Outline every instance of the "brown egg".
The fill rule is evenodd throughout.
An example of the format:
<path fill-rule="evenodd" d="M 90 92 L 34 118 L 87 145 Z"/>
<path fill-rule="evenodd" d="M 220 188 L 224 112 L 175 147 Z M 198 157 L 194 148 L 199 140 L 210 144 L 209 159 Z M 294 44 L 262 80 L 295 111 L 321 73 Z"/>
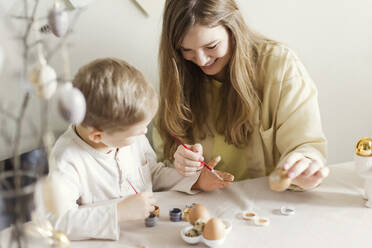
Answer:
<path fill-rule="evenodd" d="M 287 189 L 290 185 L 292 180 L 288 177 L 287 172 L 281 168 L 277 168 L 270 174 L 269 179 L 269 185 L 272 190 L 277 191 L 283 191 Z"/>
<path fill-rule="evenodd" d="M 205 225 L 203 233 L 204 238 L 208 240 L 219 240 L 223 238 L 224 238 L 225 232 L 225 226 L 223 222 L 220 219 L 216 218 L 211 218 Z"/>
<path fill-rule="evenodd" d="M 189 215 L 189 221 L 193 226 L 196 220 L 200 220 L 205 223 L 210 219 L 210 215 L 208 209 L 204 206 L 199 204 L 195 204 L 192 208 Z"/>

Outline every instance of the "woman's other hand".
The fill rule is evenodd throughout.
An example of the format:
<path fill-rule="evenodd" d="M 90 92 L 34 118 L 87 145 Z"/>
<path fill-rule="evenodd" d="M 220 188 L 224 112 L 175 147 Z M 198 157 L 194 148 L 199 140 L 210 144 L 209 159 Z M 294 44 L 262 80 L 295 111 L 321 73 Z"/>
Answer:
<path fill-rule="evenodd" d="M 206 168 L 203 168 L 199 177 L 197 181 L 192 188 L 194 189 L 206 191 L 212 191 L 214 190 L 223 188 L 229 185 L 233 182 L 234 178 L 234 176 L 229 173 L 215 170 L 218 174 L 219 176 L 223 178 L 223 181 L 218 178 L 210 171 Z M 220 162 L 221 158 L 220 155 L 209 162 L 208 165 L 212 168 L 213 168 Z"/>
<path fill-rule="evenodd" d="M 288 171 L 288 177 L 292 180 L 292 184 L 296 185 L 300 187 L 305 190 L 313 189 L 319 185 L 329 174 L 329 168 L 324 166 L 322 162 L 305 157 L 302 153 L 295 152 L 290 155 L 283 164 L 283 168 Z"/>

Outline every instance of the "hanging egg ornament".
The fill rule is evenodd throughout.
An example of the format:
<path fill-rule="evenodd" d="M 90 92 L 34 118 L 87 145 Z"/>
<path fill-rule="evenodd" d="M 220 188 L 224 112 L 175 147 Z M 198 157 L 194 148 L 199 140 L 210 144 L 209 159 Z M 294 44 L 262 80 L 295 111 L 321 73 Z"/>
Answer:
<path fill-rule="evenodd" d="M 50 11 L 48 16 L 48 20 L 50 28 L 53 34 L 58 37 L 61 37 L 65 35 L 67 31 L 69 26 L 68 13 L 57 4 L 55 4 L 53 8 Z"/>
<path fill-rule="evenodd" d="M 44 99 L 50 99 L 53 94 L 55 93 L 57 86 L 57 76 L 55 71 L 52 67 L 47 64 L 45 59 L 44 58 L 40 58 L 38 63 L 31 71 L 29 77 L 30 81 L 34 84 L 36 91 L 39 96 Z"/>
<path fill-rule="evenodd" d="M 79 89 L 73 87 L 71 83 L 66 83 L 60 87 L 58 95 L 58 108 L 60 113 L 65 120 L 70 123 L 75 125 L 81 123 L 84 119 L 86 111 L 86 104 L 84 96 Z"/>
<path fill-rule="evenodd" d="M 269 179 L 269 185 L 272 190 L 277 191 L 284 191 L 290 187 L 292 181 L 288 176 L 288 175 L 287 171 L 286 171 L 281 168 L 277 168 L 270 174 Z"/>

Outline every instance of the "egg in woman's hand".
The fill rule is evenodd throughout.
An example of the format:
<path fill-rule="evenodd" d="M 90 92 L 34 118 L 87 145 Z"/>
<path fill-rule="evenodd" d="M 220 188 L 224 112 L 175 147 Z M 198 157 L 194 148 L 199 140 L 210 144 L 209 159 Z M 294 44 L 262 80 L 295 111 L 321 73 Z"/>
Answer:
<path fill-rule="evenodd" d="M 225 225 L 220 219 L 216 218 L 211 218 L 205 225 L 203 233 L 203 237 L 207 240 L 220 240 L 224 238 L 225 234 Z"/>
<path fill-rule="evenodd" d="M 269 177 L 269 185 L 272 190 L 277 191 L 282 191 L 286 190 L 290 186 L 292 181 L 288 176 L 288 172 L 282 169 L 282 168 L 278 168 L 272 172 Z"/>
<path fill-rule="evenodd" d="M 210 219 L 210 214 L 208 210 L 205 206 L 199 204 L 195 204 L 192 208 L 189 215 L 189 221 L 193 226 L 197 220 L 201 221 L 205 223 Z"/>

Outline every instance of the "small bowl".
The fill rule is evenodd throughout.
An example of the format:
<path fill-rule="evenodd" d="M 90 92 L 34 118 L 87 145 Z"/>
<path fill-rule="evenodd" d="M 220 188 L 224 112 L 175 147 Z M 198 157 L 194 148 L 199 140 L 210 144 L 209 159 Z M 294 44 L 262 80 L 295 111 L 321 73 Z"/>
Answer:
<path fill-rule="evenodd" d="M 170 220 L 174 222 L 177 222 L 182 220 L 182 210 L 178 208 L 174 208 L 169 211 Z"/>
<path fill-rule="evenodd" d="M 261 217 L 255 220 L 255 224 L 258 226 L 269 226 L 270 224 L 270 219 L 265 217 Z"/>
<path fill-rule="evenodd" d="M 243 211 L 242 214 L 242 218 L 245 220 L 255 220 L 259 217 L 258 216 L 255 212 L 251 211 Z"/>
<path fill-rule="evenodd" d="M 280 209 L 281 214 L 287 216 L 294 215 L 296 213 L 296 209 L 294 207 L 290 207 L 282 206 Z"/>
<path fill-rule="evenodd" d="M 189 230 L 193 229 L 193 226 L 186 226 L 188 227 L 183 228 L 180 233 L 182 238 L 186 243 L 191 244 L 196 244 L 200 242 L 202 238 L 202 237 L 201 233 L 199 236 L 194 237 L 190 237 L 186 236 L 186 234 Z"/>
<path fill-rule="evenodd" d="M 196 244 L 200 242 L 204 242 L 208 247 L 217 247 L 223 244 L 223 241 L 224 243 L 226 237 L 232 229 L 232 225 L 230 221 L 226 220 L 222 220 L 225 226 L 225 234 L 223 238 L 219 240 L 208 240 L 204 238 L 202 234 L 198 236 L 194 237 L 187 237 L 185 234 L 190 230 L 194 228 L 193 226 L 188 226 L 184 228 L 180 231 L 181 236 L 184 241 L 189 244 Z"/>
<path fill-rule="evenodd" d="M 153 213 L 151 213 L 145 220 L 145 226 L 148 227 L 155 227 L 153 226 L 157 225 L 158 220 L 157 216 Z"/>

